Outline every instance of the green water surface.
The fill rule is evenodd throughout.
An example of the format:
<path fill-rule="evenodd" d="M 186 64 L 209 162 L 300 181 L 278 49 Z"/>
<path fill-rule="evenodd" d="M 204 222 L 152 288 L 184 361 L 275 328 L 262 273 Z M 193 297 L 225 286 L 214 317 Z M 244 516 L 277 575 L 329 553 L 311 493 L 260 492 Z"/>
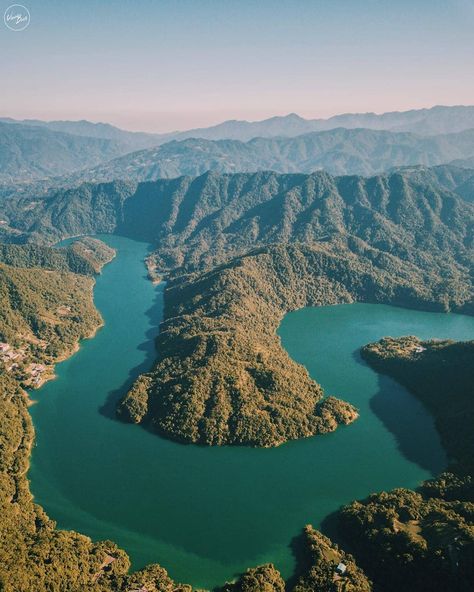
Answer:
<path fill-rule="evenodd" d="M 161 563 L 174 579 L 209 589 L 262 562 L 274 562 L 287 578 L 295 566 L 290 542 L 308 522 L 317 526 L 341 505 L 379 490 L 402 486 L 413 487 L 441 470 L 447 463 L 430 416 L 413 397 L 390 379 L 379 376 L 362 363 L 357 352 L 361 345 L 387 335 L 474 339 L 474 319 L 460 315 L 428 313 L 380 305 L 357 304 L 303 309 L 286 315 L 279 329 L 283 345 L 294 359 L 304 364 L 329 393 L 342 397 L 360 408 L 360 420 L 331 434 L 289 443 L 276 449 L 186 446 L 167 441 L 140 428 L 113 420 L 114 401 L 123 394 L 138 373 L 151 367 L 154 355 L 154 342 L 162 312 L 163 287 L 149 283 L 143 261 L 149 246 L 120 236 L 99 237 L 117 249 L 117 256 L 98 279 L 93 296 L 106 324 L 93 339 L 82 342 L 79 353 L 57 366 L 57 378 L 32 395 L 39 402 L 31 408 L 37 437 L 29 475 L 34 496 L 61 528 L 78 530 L 96 539 L 113 539 L 129 553 L 136 569 L 151 561 Z"/>

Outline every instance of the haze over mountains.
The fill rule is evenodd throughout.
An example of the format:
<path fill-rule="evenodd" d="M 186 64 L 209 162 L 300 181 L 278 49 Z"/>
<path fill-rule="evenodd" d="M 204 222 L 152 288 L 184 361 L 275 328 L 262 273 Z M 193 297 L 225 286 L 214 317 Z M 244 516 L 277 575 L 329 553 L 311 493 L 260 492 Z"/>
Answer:
<path fill-rule="evenodd" d="M 474 153 L 474 129 L 457 133 L 425 137 L 406 132 L 391 132 L 361 129 L 339 129 L 310 133 L 290 138 L 256 138 L 246 142 L 235 140 L 209 140 L 193 138 L 181 141 L 172 141 L 157 147 L 125 155 L 89 170 L 81 171 L 64 180 L 70 185 L 85 181 L 100 182 L 122 179 L 148 181 L 160 178 L 175 178 L 183 175 L 196 176 L 210 170 L 217 172 L 255 172 L 263 170 L 271 170 L 282 173 L 300 172 L 307 173 L 323 169 L 334 175 L 354 174 L 367 176 L 387 171 L 395 167 L 419 165 L 432 166 L 448 163 L 456 159 L 463 160 L 466 156 Z"/>
<path fill-rule="evenodd" d="M 260 122 L 230 121 L 211 127 L 166 134 L 152 134 L 125 131 L 107 124 L 84 121 L 51 121 L 0 119 L 0 182 L 9 184 L 73 174 L 72 178 L 59 181 L 66 184 L 87 180 L 100 181 L 122 178 L 141 180 L 180 176 L 184 174 L 197 175 L 209 170 L 221 172 L 272 170 L 279 172 L 311 172 L 318 169 L 326 169 L 332 174 L 374 174 L 398 166 L 422 164 L 429 166 L 455 161 L 469 163 L 474 154 L 474 107 L 443 107 L 382 114 L 345 114 L 326 119 L 305 120 L 295 114 L 271 118 Z"/>

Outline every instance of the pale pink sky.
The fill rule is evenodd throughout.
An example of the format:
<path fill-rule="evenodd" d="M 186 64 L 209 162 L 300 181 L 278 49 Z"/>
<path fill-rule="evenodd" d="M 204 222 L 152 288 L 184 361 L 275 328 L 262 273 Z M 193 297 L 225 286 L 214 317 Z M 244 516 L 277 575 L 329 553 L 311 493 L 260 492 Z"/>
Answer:
<path fill-rule="evenodd" d="M 32 23 L 24 32 L 12 32 L 0 25 L 0 49 L 2 72 L 0 91 L 0 117 L 108 121 L 128 129 L 162 132 L 211 125 L 227 119 L 258 119 L 295 112 L 305 117 L 326 117 L 343 112 L 381 112 L 439 105 L 474 104 L 474 0 L 259 0 L 111 0 L 102 3 L 90 0 L 75 4 L 56 0 L 28 0 Z"/>

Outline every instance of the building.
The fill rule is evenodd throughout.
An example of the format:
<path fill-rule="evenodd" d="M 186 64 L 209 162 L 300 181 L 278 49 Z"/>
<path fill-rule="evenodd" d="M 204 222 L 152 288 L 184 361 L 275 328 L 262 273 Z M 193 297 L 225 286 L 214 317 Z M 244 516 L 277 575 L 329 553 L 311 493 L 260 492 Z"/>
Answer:
<path fill-rule="evenodd" d="M 343 563 L 341 562 L 337 565 L 336 570 L 340 575 L 344 575 L 347 569 L 347 566 Z"/>

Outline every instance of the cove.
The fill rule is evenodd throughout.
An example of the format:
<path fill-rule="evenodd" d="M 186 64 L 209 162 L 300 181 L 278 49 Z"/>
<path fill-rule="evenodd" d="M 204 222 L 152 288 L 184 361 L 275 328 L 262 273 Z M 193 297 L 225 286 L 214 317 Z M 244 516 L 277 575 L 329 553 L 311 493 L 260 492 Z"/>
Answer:
<path fill-rule="evenodd" d="M 327 391 L 355 404 L 360 410 L 360 419 L 332 434 L 289 443 L 276 449 L 208 448 L 175 444 L 136 426 L 121 423 L 111 418 L 112 403 L 126 390 L 138 373 L 151 367 L 154 356 L 154 343 L 162 313 L 163 286 L 153 286 L 146 276 L 144 261 L 149 245 L 119 236 L 99 237 L 117 250 L 117 255 L 97 279 L 93 297 L 105 323 L 93 339 L 83 341 L 77 354 L 56 366 L 57 377 L 31 396 L 39 402 L 30 408 L 37 434 L 29 475 L 34 496 L 60 528 L 73 529 L 97 539 L 112 539 L 128 552 L 136 569 L 152 561 L 162 564 L 174 579 L 209 589 L 262 562 L 274 562 L 286 578 L 295 569 L 291 543 L 307 522 L 317 526 L 341 505 L 374 492 L 399 486 L 413 487 L 444 468 L 446 460 L 430 416 L 412 396 L 391 380 L 377 375 L 358 358 L 359 347 L 386 335 L 474 339 L 474 319 L 459 315 L 422 312 L 380 305 L 358 304 L 303 309 L 286 315 L 278 331 L 284 347 Z"/>

